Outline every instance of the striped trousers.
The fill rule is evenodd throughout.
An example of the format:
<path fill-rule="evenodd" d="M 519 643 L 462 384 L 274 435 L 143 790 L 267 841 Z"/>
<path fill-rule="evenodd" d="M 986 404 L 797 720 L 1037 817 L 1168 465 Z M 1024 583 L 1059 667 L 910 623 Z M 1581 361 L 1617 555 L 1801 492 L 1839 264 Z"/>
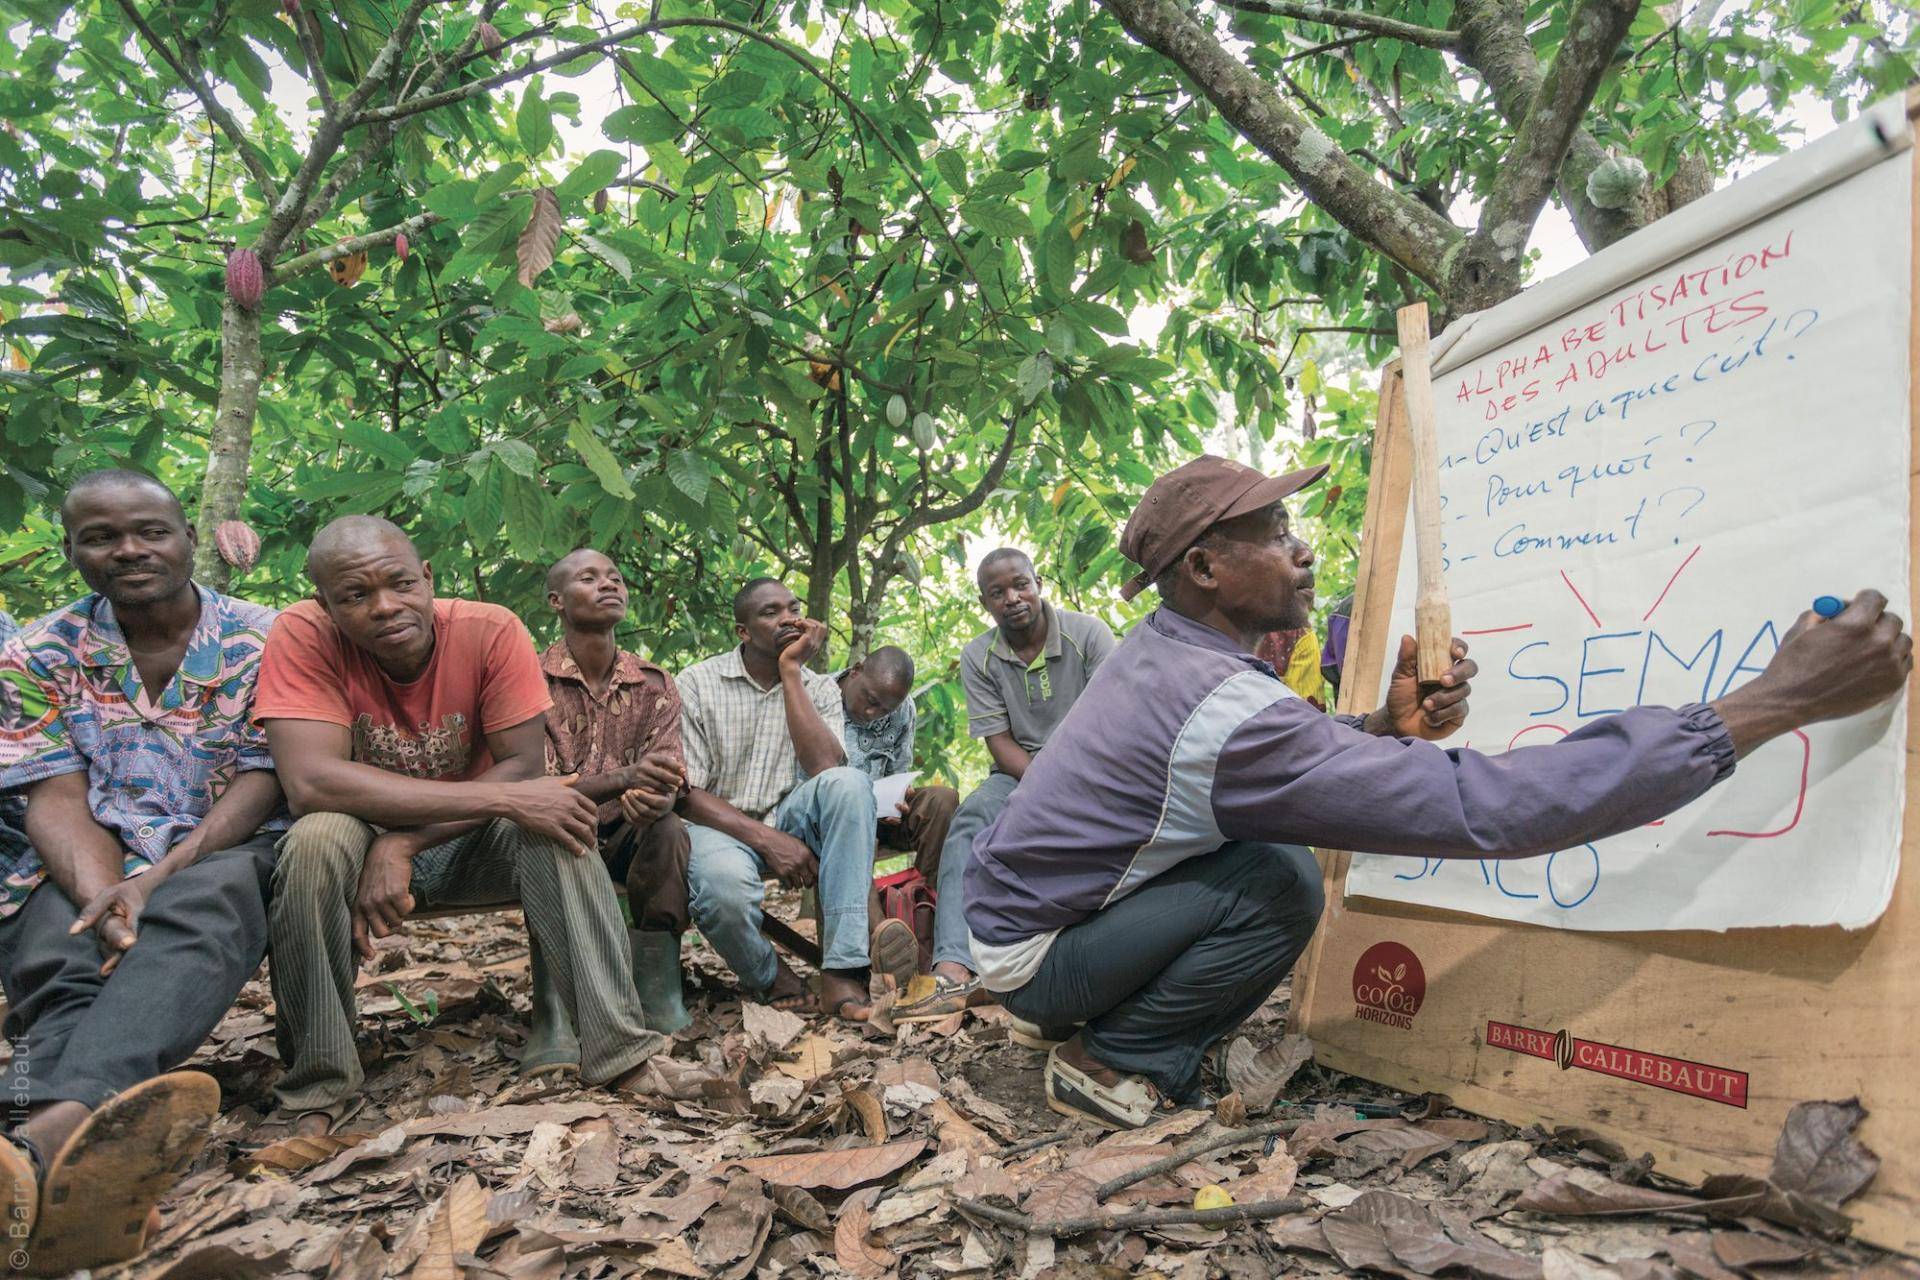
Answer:
<path fill-rule="evenodd" d="M 502 819 L 415 856 L 411 889 L 417 908 L 497 905 L 519 900 L 555 990 L 579 1039 L 581 1080 L 591 1085 L 615 1080 L 666 1046 L 665 1037 L 645 1029 L 620 906 L 600 858 L 577 856 Z M 375 828 L 346 814 L 317 812 L 300 818 L 281 841 L 270 909 L 270 979 L 276 1007 L 276 1040 L 286 1071 L 275 1090 L 283 1107 L 294 1112 L 332 1109 L 356 1095 L 364 1079 L 354 1039 L 356 957 L 351 937 L 351 909 Z"/>

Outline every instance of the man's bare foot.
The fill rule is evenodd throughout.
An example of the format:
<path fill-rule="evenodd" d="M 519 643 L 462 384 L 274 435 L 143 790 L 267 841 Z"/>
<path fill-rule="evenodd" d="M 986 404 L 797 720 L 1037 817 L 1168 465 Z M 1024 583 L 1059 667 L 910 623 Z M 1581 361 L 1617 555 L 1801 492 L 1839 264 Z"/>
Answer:
<path fill-rule="evenodd" d="M 851 1022 L 864 1022 L 870 1019 L 873 1011 L 868 1001 L 867 984 L 855 976 L 839 971 L 823 971 L 821 981 L 821 1007 L 825 1012 Z"/>
<path fill-rule="evenodd" d="M 964 984 L 973 980 L 975 975 L 964 965 L 954 962 L 938 962 L 931 968 L 934 975 L 947 978 L 956 984 Z"/>
<path fill-rule="evenodd" d="M 776 956 L 776 976 L 771 986 L 758 1000 L 776 1009 L 802 1013 L 810 1011 L 811 999 L 806 983 L 793 971 L 784 959 Z"/>
<path fill-rule="evenodd" d="M 1080 1034 L 1076 1034 L 1061 1043 L 1055 1051 L 1063 1062 L 1105 1087 L 1116 1087 L 1126 1078 L 1122 1073 L 1105 1066 L 1093 1058 L 1087 1050 Z"/>

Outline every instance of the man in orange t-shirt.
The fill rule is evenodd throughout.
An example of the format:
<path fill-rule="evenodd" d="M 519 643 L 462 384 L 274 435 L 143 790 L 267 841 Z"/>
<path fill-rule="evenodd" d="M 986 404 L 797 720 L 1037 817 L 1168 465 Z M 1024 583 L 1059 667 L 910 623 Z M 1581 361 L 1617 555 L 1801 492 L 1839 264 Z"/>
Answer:
<path fill-rule="evenodd" d="M 545 714 L 552 703 L 529 635 L 517 617 L 497 605 L 434 598 L 430 570 L 401 529 L 376 517 L 350 516 L 331 523 L 313 540 L 307 566 L 317 596 L 282 613 L 268 637 L 254 704 L 297 821 L 282 842 L 271 907 L 271 979 L 278 1012 L 277 1036 L 286 1071 L 276 1090 L 298 1133 L 325 1133 L 364 1080 L 353 1037 L 355 955 L 371 959 L 374 939 L 395 932 L 414 908 L 522 903 L 534 946 L 543 953 L 561 1007 L 579 1039 L 581 1079 L 617 1087 L 665 1043 L 645 1027 L 617 897 L 596 854 L 596 805 L 565 780 L 545 776 Z"/>

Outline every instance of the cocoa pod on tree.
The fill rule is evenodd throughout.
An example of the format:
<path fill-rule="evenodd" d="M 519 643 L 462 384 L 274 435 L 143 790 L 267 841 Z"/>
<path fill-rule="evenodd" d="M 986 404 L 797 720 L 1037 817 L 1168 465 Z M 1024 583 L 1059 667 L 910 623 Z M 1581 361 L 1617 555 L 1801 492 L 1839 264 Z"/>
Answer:
<path fill-rule="evenodd" d="M 251 569 L 258 560 L 261 548 L 261 541 L 257 533 L 245 522 L 238 520 L 228 520 L 220 523 L 215 530 L 216 549 L 225 562 L 243 573 Z"/>
<path fill-rule="evenodd" d="M 250 249 L 236 248 L 228 255 L 225 277 L 227 293 L 236 304 L 249 311 L 257 309 L 264 293 L 264 271 L 258 255 Z"/>
<path fill-rule="evenodd" d="M 410 242 L 406 234 L 400 233 L 395 236 L 393 244 L 396 258 L 401 262 L 405 262 L 409 254 L 410 248 Z"/>
<path fill-rule="evenodd" d="M 332 260 L 327 264 L 329 272 L 336 284 L 342 287 L 352 287 L 363 276 L 368 264 L 368 255 L 364 249 Z"/>
<path fill-rule="evenodd" d="M 482 48 L 490 55 L 497 53 L 504 43 L 504 38 L 496 27 L 490 22 L 483 21 L 478 23 L 476 29 L 479 35 Z"/>

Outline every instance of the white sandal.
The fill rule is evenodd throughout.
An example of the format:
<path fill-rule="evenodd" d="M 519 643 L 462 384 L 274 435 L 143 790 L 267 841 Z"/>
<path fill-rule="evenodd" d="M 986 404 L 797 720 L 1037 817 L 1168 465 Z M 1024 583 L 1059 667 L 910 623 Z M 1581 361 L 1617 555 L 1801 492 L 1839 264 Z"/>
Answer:
<path fill-rule="evenodd" d="M 1163 1112 L 1174 1109 L 1152 1084 L 1140 1075 L 1125 1075 L 1115 1086 L 1104 1085 L 1061 1059 L 1057 1046 L 1049 1052 L 1045 1078 L 1047 1104 L 1053 1111 L 1073 1118 L 1082 1119 L 1109 1129 L 1138 1129 L 1160 1117 Z"/>

